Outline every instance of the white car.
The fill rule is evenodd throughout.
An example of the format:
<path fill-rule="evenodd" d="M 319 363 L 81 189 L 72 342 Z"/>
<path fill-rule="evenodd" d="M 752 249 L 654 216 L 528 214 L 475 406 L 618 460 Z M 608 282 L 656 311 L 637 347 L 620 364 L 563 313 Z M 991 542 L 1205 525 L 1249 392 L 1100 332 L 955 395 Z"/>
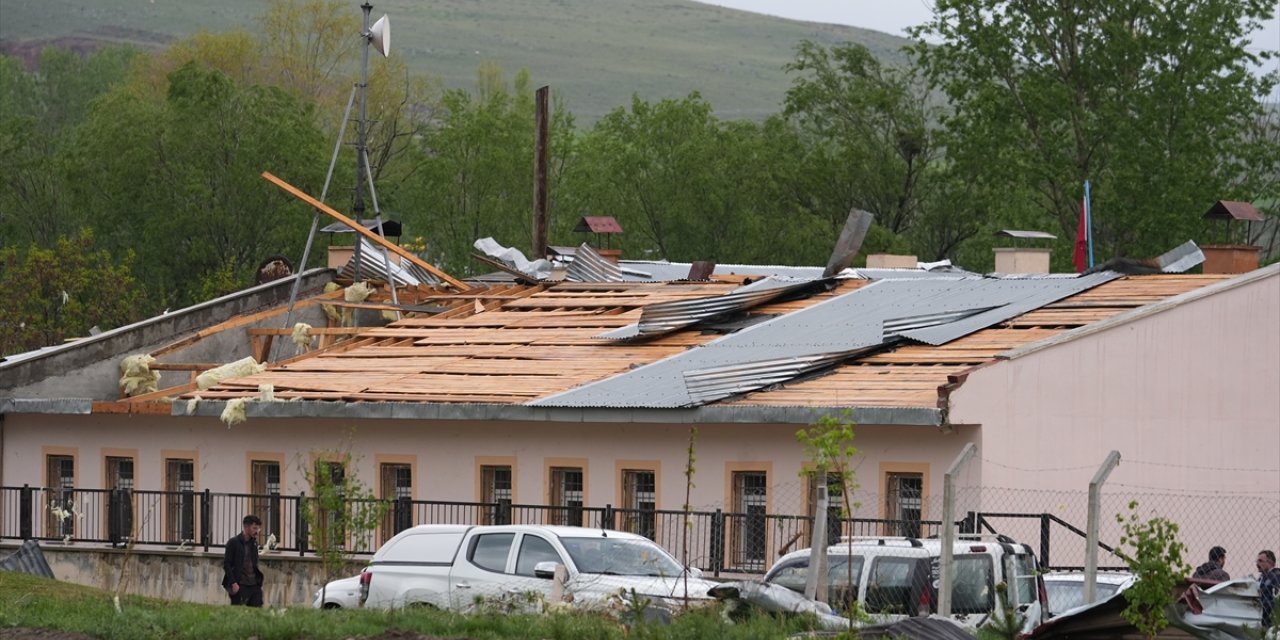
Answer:
<path fill-rule="evenodd" d="M 1083 605 L 1084 572 L 1052 572 L 1041 575 L 1044 584 L 1048 600 L 1047 618 L 1056 616 Z M 1132 585 L 1135 579 L 1134 575 L 1128 572 L 1108 571 L 1099 571 L 1097 575 L 1095 602 L 1101 602 Z"/>
<path fill-rule="evenodd" d="M 716 583 L 702 579 L 699 569 L 686 569 L 666 551 L 647 538 L 627 532 L 579 527 L 530 525 L 476 526 L 450 525 L 420 525 L 399 533 L 381 547 L 361 576 L 362 600 L 367 608 L 424 606 L 465 612 L 498 601 L 515 608 L 536 610 L 541 602 L 551 603 L 562 597 L 580 608 L 600 605 L 621 594 L 643 598 L 660 606 L 672 606 L 686 598 L 706 602 L 713 601 L 708 592 Z M 556 575 L 562 575 L 563 582 L 557 583 Z"/>
<path fill-rule="evenodd" d="M 316 591 L 314 595 L 313 608 L 334 609 L 341 608 L 354 609 L 360 607 L 360 575 L 354 576 L 331 581 L 322 589 Z"/>

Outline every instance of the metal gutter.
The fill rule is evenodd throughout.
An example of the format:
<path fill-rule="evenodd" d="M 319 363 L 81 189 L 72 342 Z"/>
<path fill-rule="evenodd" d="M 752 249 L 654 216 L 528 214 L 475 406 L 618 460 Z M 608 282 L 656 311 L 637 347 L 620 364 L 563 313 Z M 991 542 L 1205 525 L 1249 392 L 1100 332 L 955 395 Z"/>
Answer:
<path fill-rule="evenodd" d="M 1188 303 L 1213 295 L 1280 275 L 1280 262 L 1225 280 L 1152 303 L 1045 339 L 1015 348 L 997 355 L 996 360 L 1010 360 L 1020 358 L 1057 345 L 1073 341 L 1167 311 Z"/>
<path fill-rule="evenodd" d="M 513 421 L 580 423 L 693 424 L 809 424 L 824 416 L 843 417 L 848 413 L 856 423 L 909 426 L 937 426 L 941 424 L 939 410 L 927 407 L 846 407 L 718 405 L 678 409 L 617 409 L 538 407 L 512 404 L 421 403 L 302 401 L 280 402 L 250 402 L 245 405 L 247 418 L 310 418 L 420 420 Z M 200 401 L 191 416 L 218 417 L 226 405 L 226 401 Z M 171 415 L 187 417 L 186 402 L 174 402 Z"/>

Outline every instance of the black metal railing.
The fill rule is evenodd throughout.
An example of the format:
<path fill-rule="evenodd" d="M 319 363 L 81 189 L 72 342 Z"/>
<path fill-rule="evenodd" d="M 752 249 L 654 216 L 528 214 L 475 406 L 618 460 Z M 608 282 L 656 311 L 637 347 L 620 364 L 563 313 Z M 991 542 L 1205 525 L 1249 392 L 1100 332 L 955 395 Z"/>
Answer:
<path fill-rule="evenodd" d="M 316 498 L 305 495 L 218 493 L 207 491 L 174 491 L 53 489 L 25 486 L 0 488 L 0 539 L 27 539 L 121 546 L 130 544 L 206 551 L 219 548 L 240 530 L 244 514 L 257 514 L 263 521 L 261 544 L 302 555 L 316 549 L 306 512 Z M 716 575 L 723 573 L 763 573 L 783 554 L 809 546 L 814 518 L 800 515 L 616 508 L 612 507 L 512 504 L 508 499 L 495 502 L 422 501 L 403 498 L 388 502 L 380 525 L 365 533 L 325 531 L 348 553 L 369 555 L 398 532 L 420 524 L 517 524 L 568 525 L 622 530 L 648 537 L 667 549 L 678 559 Z M 851 518 L 829 522 L 829 541 L 839 536 L 883 536 L 936 537 L 940 534 L 940 521 Z M 1049 514 L 988 514 L 969 514 L 958 523 L 962 532 L 993 531 L 992 518 L 1039 518 L 1045 529 L 1039 544 L 1042 566 L 1049 568 L 1049 522 L 1055 522 L 1074 534 L 1084 535 L 1077 528 Z M 344 509 L 370 509 L 374 502 L 346 501 Z"/>

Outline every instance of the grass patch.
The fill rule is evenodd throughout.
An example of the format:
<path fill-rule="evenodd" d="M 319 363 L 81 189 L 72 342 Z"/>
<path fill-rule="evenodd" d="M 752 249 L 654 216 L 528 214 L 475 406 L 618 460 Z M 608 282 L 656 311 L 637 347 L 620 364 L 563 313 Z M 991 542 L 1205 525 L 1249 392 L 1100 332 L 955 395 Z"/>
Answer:
<path fill-rule="evenodd" d="M 721 620 L 718 606 L 679 615 L 671 625 L 641 625 L 629 628 L 605 616 L 578 612 L 550 616 L 494 615 L 467 616 L 422 609 L 390 611 L 370 610 L 258 609 L 185 603 L 131 596 L 122 599 L 120 612 L 115 611 L 111 593 L 103 590 L 16 573 L 0 572 L 0 635 L 9 628 L 38 628 L 80 633 L 103 640 L 150 638 L 196 640 L 255 637 L 261 640 L 380 638 L 411 639 L 418 633 L 429 637 L 487 639 L 535 638 L 549 640 L 688 640 L 715 638 L 751 640 L 779 638 L 811 628 L 805 618 L 782 619 L 763 616 L 732 626 Z"/>

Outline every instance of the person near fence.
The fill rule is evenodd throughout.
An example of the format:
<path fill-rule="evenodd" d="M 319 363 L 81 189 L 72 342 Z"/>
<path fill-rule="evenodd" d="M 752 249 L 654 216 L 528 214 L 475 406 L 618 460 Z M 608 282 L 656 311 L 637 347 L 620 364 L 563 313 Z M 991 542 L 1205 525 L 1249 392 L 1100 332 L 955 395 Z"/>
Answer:
<path fill-rule="evenodd" d="M 1225 557 L 1226 553 L 1224 548 L 1220 546 L 1214 546 L 1209 553 L 1209 560 L 1195 569 L 1192 578 L 1201 580 L 1219 582 L 1230 580 L 1229 574 L 1223 569 L 1225 562 Z"/>
<path fill-rule="evenodd" d="M 1280 594 L 1280 567 L 1276 567 L 1276 557 L 1274 552 L 1270 550 L 1263 550 L 1258 554 L 1256 565 L 1259 572 L 1259 595 L 1262 613 L 1261 620 L 1263 629 L 1269 629 L 1272 623 L 1273 608 L 1275 607 L 1277 598 Z"/>
<path fill-rule="evenodd" d="M 259 567 L 257 536 L 261 529 L 261 520 L 257 515 L 249 514 L 244 517 L 242 523 L 242 532 L 227 540 L 224 559 L 224 577 L 221 585 L 228 593 L 231 605 L 244 605 L 255 607 L 263 607 L 263 587 L 264 576 Z"/>

